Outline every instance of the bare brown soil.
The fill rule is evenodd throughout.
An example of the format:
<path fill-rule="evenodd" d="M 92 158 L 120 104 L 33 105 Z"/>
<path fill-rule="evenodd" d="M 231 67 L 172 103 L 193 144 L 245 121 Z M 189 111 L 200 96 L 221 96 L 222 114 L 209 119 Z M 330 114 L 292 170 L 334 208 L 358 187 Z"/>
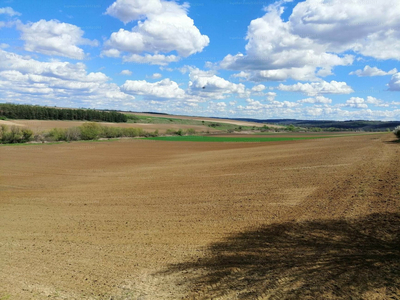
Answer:
<path fill-rule="evenodd" d="M 81 142 L 52 145 L 18 146 L 0 146 L 0 299 L 400 299 L 400 173 L 400 144 L 392 142 L 392 135 L 384 134 L 324 139 L 266 143 L 215 143 L 169 142 L 142 140 L 122 140 L 111 142 Z"/>

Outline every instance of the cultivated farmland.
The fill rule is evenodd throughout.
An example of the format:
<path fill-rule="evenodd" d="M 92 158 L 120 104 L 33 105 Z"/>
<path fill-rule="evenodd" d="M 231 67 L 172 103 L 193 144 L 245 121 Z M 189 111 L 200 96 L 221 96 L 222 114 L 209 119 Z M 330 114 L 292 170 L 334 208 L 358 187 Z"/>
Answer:
<path fill-rule="evenodd" d="M 0 146 L 0 299 L 351 299 L 398 299 L 400 295 L 400 250 L 399 238 L 400 216 L 400 148 L 393 134 L 366 134 L 331 138 L 262 142 L 197 142 L 136 139 L 100 142 L 81 142 L 46 145 Z"/>

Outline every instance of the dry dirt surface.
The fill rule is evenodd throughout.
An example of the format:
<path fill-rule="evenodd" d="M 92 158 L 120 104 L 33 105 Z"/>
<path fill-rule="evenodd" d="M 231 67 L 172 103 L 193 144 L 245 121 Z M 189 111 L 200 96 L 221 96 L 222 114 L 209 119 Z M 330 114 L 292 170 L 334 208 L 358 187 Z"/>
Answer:
<path fill-rule="evenodd" d="M 6 121 L 0 120 L 0 125 L 3 124 L 10 126 L 14 125 L 17 126 L 27 127 L 37 133 L 50 130 L 54 128 L 68 128 L 80 126 L 87 121 L 69 121 L 55 120 L 57 121 L 49 120 L 16 120 Z M 218 132 L 207 126 L 197 125 L 173 124 L 152 124 L 130 123 L 120 123 L 98 122 L 100 124 L 106 126 L 114 127 L 131 128 L 141 128 L 147 131 L 154 132 L 152 131 L 159 130 L 159 133 L 165 133 L 167 129 L 172 129 L 176 130 L 181 129 L 187 129 L 191 128 L 199 132 Z"/>
<path fill-rule="evenodd" d="M 81 142 L 50 145 L 0 146 L 0 299 L 295 299 L 399 299 L 400 295 L 400 143 L 393 143 L 393 135 L 383 134 L 285 142 L 257 143 L 210 143 L 125 140 L 110 142 Z"/>

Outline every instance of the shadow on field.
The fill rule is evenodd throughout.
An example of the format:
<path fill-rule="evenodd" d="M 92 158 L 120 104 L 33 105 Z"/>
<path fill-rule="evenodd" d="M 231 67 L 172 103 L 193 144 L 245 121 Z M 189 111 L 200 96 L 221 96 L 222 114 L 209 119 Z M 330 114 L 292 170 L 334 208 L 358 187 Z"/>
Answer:
<path fill-rule="evenodd" d="M 350 221 L 342 220 L 313 221 L 300 223 L 292 222 L 266 226 L 253 231 L 244 232 L 230 237 L 223 241 L 211 245 L 207 256 L 196 261 L 172 265 L 162 274 L 182 273 L 182 284 L 188 284 L 191 290 L 189 298 L 200 299 L 209 299 L 221 297 L 228 299 L 256 299 L 263 296 L 269 299 L 375 299 L 377 289 L 389 298 L 378 299 L 399 299 L 400 276 L 400 214 L 372 214 L 366 217 Z"/>
<path fill-rule="evenodd" d="M 393 140 L 385 142 L 385 143 L 390 144 L 400 144 L 400 139 L 396 139 L 394 140 Z"/>

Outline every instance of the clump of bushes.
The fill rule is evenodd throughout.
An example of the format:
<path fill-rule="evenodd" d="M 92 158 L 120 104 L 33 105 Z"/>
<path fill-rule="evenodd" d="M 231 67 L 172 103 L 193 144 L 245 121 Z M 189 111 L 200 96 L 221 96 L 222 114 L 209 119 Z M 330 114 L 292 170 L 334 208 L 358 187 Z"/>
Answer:
<path fill-rule="evenodd" d="M 192 135 L 196 134 L 196 133 L 195 129 L 190 128 L 186 130 L 187 131 L 180 129 L 176 130 L 172 129 L 167 129 L 166 132 L 167 135 L 177 135 L 181 136 L 188 135 Z"/>
<path fill-rule="evenodd" d="M 91 122 L 89 123 L 85 123 L 79 127 L 80 129 L 81 135 L 81 139 L 84 140 L 95 140 L 99 138 L 102 130 L 101 129 L 102 126 L 97 123 Z"/>
<path fill-rule="evenodd" d="M 190 128 L 186 130 L 186 134 L 188 135 L 192 135 L 196 134 L 196 133 L 195 129 L 191 128 Z"/>
<path fill-rule="evenodd" d="M 81 128 L 79 127 L 74 127 L 70 128 L 65 128 L 67 129 L 59 128 L 54 128 L 49 131 L 45 136 L 45 138 L 48 137 L 52 140 L 55 141 L 75 141 L 80 140 L 82 139 Z"/>
<path fill-rule="evenodd" d="M 55 128 L 49 131 L 48 135 L 52 140 L 57 141 L 64 141 L 87 140 L 95 140 L 101 138 L 109 138 L 132 137 L 141 137 L 158 136 L 158 130 L 152 133 L 149 133 L 140 128 L 127 128 L 113 127 L 103 126 L 97 123 L 92 122 L 90 123 L 85 123 L 78 127 L 74 127 L 65 129 L 59 128 Z"/>
<path fill-rule="evenodd" d="M 3 143 L 23 143 L 27 142 L 31 140 L 33 136 L 33 131 L 29 129 L 23 128 L 22 130 L 21 128 L 17 126 L 13 126 L 9 127 L 6 125 L 1 125 L 0 128 L 0 142 Z"/>
<path fill-rule="evenodd" d="M 269 128 L 268 126 L 264 124 L 262 128 L 260 130 L 261 132 L 265 132 L 270 130 L 270 126 Z"/>
<path fill-rule="evenodd" d="M 0 143 L 24 143 L 33 140 L 38 142 L 53 141 L 66 141 L 91 140 L 95 140 L 101 138 L 139 137 L 155 137 L 159 135 L 158 130 L 151 132 L 147 132 L 140 128 L 129 128 L 111 127 L 103 126 L 97 123 L 92 122 L 90 123 L 85 123 L 79 127 L 63 128 L 54 128 L 47 132 L 34 134 L 32 130 L 28 129 L 22 129 L 17 126 L 11 126 L 10 128 L 6 125 L 0 125 Z M 181 129 L 179 134 L 183 135 L 184 133 Z"/>
<path fill-rule="evenodd" d="M 400 139 L 400 126 L 398 126 L 394 129 L 393 133 L 397 136 L 396 137 Z"/>

